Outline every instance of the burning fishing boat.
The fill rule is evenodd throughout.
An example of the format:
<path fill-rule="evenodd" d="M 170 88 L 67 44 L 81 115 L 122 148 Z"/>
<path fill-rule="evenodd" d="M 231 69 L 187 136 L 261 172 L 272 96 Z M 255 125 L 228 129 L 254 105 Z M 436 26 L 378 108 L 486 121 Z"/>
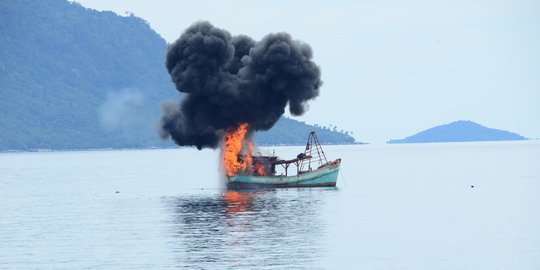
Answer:
<path fill-rule="evenodd" d="M 225 138 L 223 158 L 225 172 L 227 175 L 227 188 L 232 189 L 273 188 L 306 187 L 331 187 L 336 186 L 337 179 L 340 167 L 341 159 L 337 159 L 329 162 L 326 157 L 321 145 L 315 132 L 309 134 L 304 153 L 298 154 L 296 158 L 288 160 L 282 160 L 275 156 L 253 155 L 253 144 L 249 141 L 244 141 L 247 125 L 240 126 L 237 130 L 228 133 Z M 280 167 L 280 173 L 277 172 Z"/>
<path fill-rule="evenodd" d="M 233 36 L 228 31 L 215 27 L 210 22 L 202 21 L 189 26 L 176 41 L 169 45 L 166 56 L 165 65 L 177 90 L 182 92 L 182 101 L 178 103 L 162 103 L 163 112 L 159 126 L 160 136 L 164 139 L 170 138 L 180 146 L 194 146 L 200 149 L 222 147 L 222 166 L 227 177 L 228 188 L 300 187 L 335 186 L 341 159 L 328 162 L 315 133 L 310 133 L 305 151 L 292 160 L 281 160 L 275 156 L 253 155 L 254 147 L 250 139 L 255 132 L 270 130 L 282 116 L 287 106 L 291 116 L 302 116 L 308 109 L 308 102 L 318 96 L 322 84 L 320 67 L 313 61 L 313 51 L 307 43 L 295 39 L 289 34 L 284 32 L 268 34 L 258 41 L 244 35 Z"/>

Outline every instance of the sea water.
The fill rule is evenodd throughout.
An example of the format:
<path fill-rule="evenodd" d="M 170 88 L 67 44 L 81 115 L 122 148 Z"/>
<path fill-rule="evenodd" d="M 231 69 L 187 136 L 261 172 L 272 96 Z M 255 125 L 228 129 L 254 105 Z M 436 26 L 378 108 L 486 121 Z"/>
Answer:
<path fill-rule="evenodd" d="M 225 190 L 219 168 L 219 152 L 210 150 L 199 151 L 191 149 L 84 151 L 75 152 L 0 153 L 0 269 L 220 269 L 235 268 L 260 269 L 540 269 L 540 143 L 536 141 L 512 142 L 453 143 L 435 144 L 323 146 L 328 159 L 343 158 L 337 188 L 310 188 L 238 192 Z M 283 158 L 292 158 L 302 151 L 303 147 L 263 148 Z"/>

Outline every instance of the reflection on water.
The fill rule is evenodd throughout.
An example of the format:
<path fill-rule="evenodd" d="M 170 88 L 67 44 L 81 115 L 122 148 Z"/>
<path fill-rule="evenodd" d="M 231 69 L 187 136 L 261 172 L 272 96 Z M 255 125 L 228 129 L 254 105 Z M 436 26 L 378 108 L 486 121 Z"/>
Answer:
<path fill-rule="evenodd" d="M 173 216 L 172 233 L 176 242 L 172 243 L 180 266 L 192 268 L 215 268 L 222 269 L 226 267 L 269 268 L 317 268 L 317 261 L 324 253 L 325 224 L 318 216 L 323 203 L 315 193 L 331 190 L 282 190 L 249 192 L 229 191 L 219 194 L 193 196 L 178 198 L 168 201 Z"/>

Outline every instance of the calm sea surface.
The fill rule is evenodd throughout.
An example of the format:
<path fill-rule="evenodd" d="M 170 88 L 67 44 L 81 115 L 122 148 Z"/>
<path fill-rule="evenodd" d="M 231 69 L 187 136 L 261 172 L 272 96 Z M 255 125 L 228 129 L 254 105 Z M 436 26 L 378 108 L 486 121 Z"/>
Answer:
<path fill-rule="evenodd" d="M 219 269 L 236 268 L 261 269 L 540 269 L 540 141 L 520 142 L 506 142 L 386 145 L 324 146 L 329 158 L 343 158 L 342 169 L 337 188 L 290 189 L 248 192 L 225 191 L 218 169 L 218 152 L 187 149 L 21 153 L 0 153 L 0 269 Z M 275 147 L 276 155 L 290 159 L 302 151 L 302 147 Z"/>

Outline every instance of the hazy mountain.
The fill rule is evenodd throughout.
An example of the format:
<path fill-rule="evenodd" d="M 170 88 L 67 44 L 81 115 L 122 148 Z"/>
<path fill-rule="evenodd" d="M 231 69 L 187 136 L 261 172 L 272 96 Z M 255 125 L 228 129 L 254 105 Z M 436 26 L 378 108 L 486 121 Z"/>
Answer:
<path fill-rule="evenodd" d="M 161 100 L 179 100 L 180 96 L 174 87 L 164 66 L 167 43 L 143 20 L 134 16 L 123 17 L 111 12 L 104 12 L 88 9 L 76 3 L 63 0 L 46 0 L 42 1 L 19 0 L 15 1 L 0 1 L 0 107 L 0 150 L 12 149 L 19 150 L 45 148 L 56 149 L 117 148 L 130 147 L 173 146 L 172 142 L 159 140 L 156 130 Z M 292 144 L 307 137 L 306 129 L 316 130 L 327 138 L 326 143 L 353 143 L 354 139 L 346 134 L 327 129 L 321 129 L 292 120 L 281 120 L 271 132 L 272 136 L 263 135 L 257 136 L 261 143 Z"/>
<path fill-rule="evenodd" d="M 497 129 L 488 128 L 474 122 L 461 120 L 444 125 L 436 126 L 400 140 L 391 140 L 387 143 L 419 143 L 442 142 L 459 142 L 482 141 L 496 141 L 519 140 L 526 140 L 527 138 L 511 132 Z"/>

